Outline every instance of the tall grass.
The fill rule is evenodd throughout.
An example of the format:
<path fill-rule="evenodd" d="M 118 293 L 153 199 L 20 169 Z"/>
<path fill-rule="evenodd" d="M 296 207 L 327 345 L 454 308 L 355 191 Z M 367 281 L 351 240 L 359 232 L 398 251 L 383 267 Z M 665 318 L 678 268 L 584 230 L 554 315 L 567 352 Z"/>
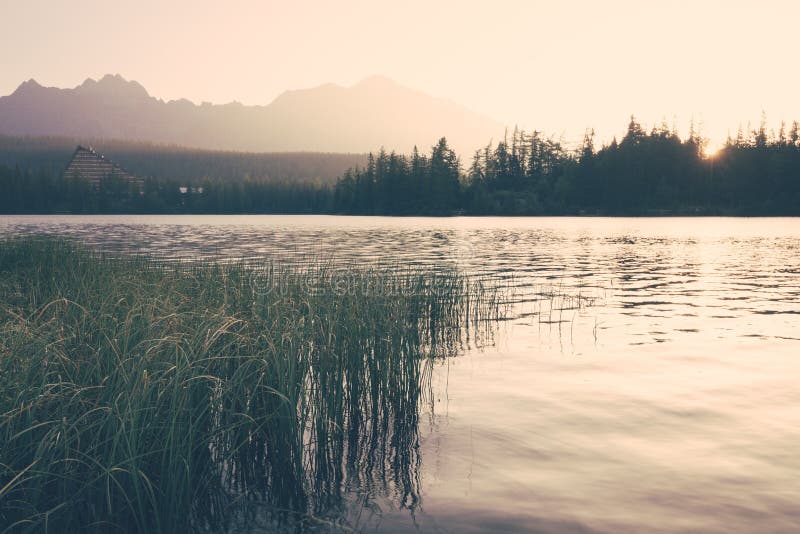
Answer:
<path fill-rule="evenodd" d="M 275 524 L 304 525 L 339 505 L 348 486 L 372 479 L 409 508 L 418 500 L 417 404 L 433 357 L 451 352 L 500 312 L 500 297 L 494 292 L 454 272 L 431 274 L 407 269 L 388 273 L 352 266 L 344 282 L 340 271 L 314 264 L 298 267 L 168 263 L 137 257 L 103 255 L 68 241 L 30 238 L 0 241 L 0 525 L 7 531 L 82 531 L 169 532 L 229 529 L 259 505 Z"/>

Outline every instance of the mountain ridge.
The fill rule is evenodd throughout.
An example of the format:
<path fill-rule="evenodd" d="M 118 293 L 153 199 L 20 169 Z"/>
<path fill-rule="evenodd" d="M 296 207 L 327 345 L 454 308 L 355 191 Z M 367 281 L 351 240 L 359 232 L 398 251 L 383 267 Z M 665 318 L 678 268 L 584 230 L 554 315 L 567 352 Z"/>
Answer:
<path fill-rule="evenodd" d="M 71 136 L 79 138 L 109 138 L 173 144 L 206 149 L 269 152 L 302 151 L 338 152 L 368 152 L 383 148 L 407 153 L 414 146 L 432 145 L 443 135 L 464 156 L 503 133 L 504 125 L 449 100 L 406 87 L 384 76 L 370 76 L 349 87 L 329 83 L 310 88 L 284 91 L 267 105 L 246 105 L 236 102 L 224 104 L 195 103 L 185 99 L 164 101 L 149 94 L 146 88 L 134 80 L 127 80 L 118 74 L 108 74 L 97 80 L 89 78 L 74 88 L 45 87 L 32 78 L 21 83 L 12 94 L 0 97 L 0 135 Z"/>

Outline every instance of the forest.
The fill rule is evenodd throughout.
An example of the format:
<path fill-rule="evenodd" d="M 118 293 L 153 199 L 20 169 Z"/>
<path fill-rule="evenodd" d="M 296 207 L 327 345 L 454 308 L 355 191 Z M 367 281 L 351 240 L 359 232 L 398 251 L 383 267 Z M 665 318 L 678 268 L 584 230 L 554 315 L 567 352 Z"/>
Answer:
<path fill-rule="evenodd" d="M 766 119 L 756 129 L 741 129 L 714 155 L 705 155 L 705 141 L 693 126 L 685 140 L 664 123 L 647 130 L 632 116 L 624 136 L 597 148 L 592 130 L 587 132 L 580 147 L 568 149 L 563 140 L 539 133 L 516 130 L 504 139 L 475 152 L 466 163 L 449 147 L 444 137 L 428 151 L 403 155 L 381 150 L 376 154 L 257 154 L 206 151 L 157 145 L 106 142 L 98 148 L 131 172 L 146 179 L 143 191 L 110 177 L 96 190 L 78 177 L 61 176 L 76 142 L 63 139 L 0 138 L 0 213 L 326 213 L 380 215 L 800 215 L 800 126 L 781 124 L 777 132 L 767 128 Z"/>
<path fill-rule="evenodd" d="M 445 214 L 502 215 L 800 215 L 800 133 L 797 121 L 789 128 L 782 124 L 777 134 L 768 130 L 764 120 L 758 128 L 746 132 L 741 130 L 716 154 L 707 157 L 704 152 L 705 141 L 693 127 L 685 140 L 664 123 L 647 131 L 632 117 L 623 138 L 596 149 L 592 130 L 587 132 L 580 148 L 568 150 L 560 139 L 546 137 L 540 132 L 514 131 L 510 137 L 476 152 L 465 170 L 443 138 L 427 157 L 416 152 L 409 156 L 382 152 L 369 156 L 365 168 L 349 170 L 335 186 L 334 210 L 338 212 L 377 215 Z"/>
<path fill-rule="evenodd" d="M 301 153 L 255 153 L 203 150 L 174 146 L 113 140 L 83 140 L 59 137 L 36 138 L 0 136 L 0 213 L 316 213 L 330 211 L 331 187 L 347 168 L 367 162 L 364 154 Z M 90 145 L 129 172 L 145 180 L 144 191 L 135 190 L 110 175 L 97 191 L 78 177 L 63 176 L 65 168 L 78 144 Z"/>
<path fill-rule="evenodd" d="M 53 174 L 62 174 L 77 145 L 90 146 L 99 153 L 107 156 L 134 175 L 168 181 L 192 183 L 206 178 L 225 180 L 249 179 L 259 181 L 276 181 L 285 180 L 333 184 L 347 168 L 366 163 L 365 154 L 345 154 L 312 152 L 260 153 L 196 149 L 178 146 L 109 139 L 82 139 L 63 137 L 13 137 L 0 135 L 0 165 Z"/>

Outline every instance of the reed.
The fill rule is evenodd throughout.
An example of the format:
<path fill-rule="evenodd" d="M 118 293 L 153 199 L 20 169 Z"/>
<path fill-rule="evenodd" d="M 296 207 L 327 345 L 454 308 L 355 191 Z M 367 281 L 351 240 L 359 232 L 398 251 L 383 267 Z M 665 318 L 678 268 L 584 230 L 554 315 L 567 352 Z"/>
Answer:
<path fill-rule="evenodd" d="M 418 502 L 417 408 L 433 358 L 453 353 L 501 314 L 503 298 L 498 291 L 454 271 L 427 273 L 412 269 L 381 271 L 361 266 L 334 269 L 322 262 L 298 266 L 168 262 L 139 257 L 106 255 L 65 240 L 38 238 L 0 240 L 0 523 L 8 532 L 76 531 L 167 532 L 231 529 L 258 507 L 275 525 L 325 520 L 325 511 L 336 507 L 348 486 L 369 477 L 409 508 Z"/>

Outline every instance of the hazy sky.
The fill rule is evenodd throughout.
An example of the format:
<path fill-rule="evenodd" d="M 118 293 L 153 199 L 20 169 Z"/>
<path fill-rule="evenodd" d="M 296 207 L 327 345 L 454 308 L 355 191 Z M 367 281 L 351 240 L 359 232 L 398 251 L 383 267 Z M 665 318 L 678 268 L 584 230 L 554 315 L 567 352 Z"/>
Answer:
<path fill-rule="evenodd" d="M 647 2 L 643 1 L 399 1 L 218 1 L 0 0 L 0 95 L 12 92 L 20 82 L 33 77 L 43 84 L 71 88 L 87 78 L 114 72 L 142 83 L 152 95 L 166 100 L 183 97 L 198 102 L 266 104 L 283 91 L 333 82 L 347 86 L 371 74 L 384 74 L 407 86 L 449 98 L 507 123 L 575 137 L 592 125 L 603 139 L 623 130 L 631 113 L 650 125 L 664 119 L 685 134 L 691 116 L 704 123 L 704 132 L 718 142 L 750 119 L 757 123 L 763 110 L 776 128 L 781 119 L 800 119 L 800 3 L 768 1 Z"/>

